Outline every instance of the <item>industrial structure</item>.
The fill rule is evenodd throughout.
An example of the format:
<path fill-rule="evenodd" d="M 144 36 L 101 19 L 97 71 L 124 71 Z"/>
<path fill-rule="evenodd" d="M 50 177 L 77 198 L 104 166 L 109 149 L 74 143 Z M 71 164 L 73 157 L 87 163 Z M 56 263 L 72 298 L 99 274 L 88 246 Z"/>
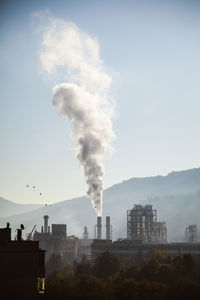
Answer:
<path fill-rule="evenodd" d="M 83 239 L 87 240 L 89 237 L 88 229 L 86 225 L 84 228 L 83 235 Z"/>
<path fill-rule="evenodd" d="M 0 228 L 0 274 L 1 290 L 0 294 L 2 297 L 2 299 L 38 299 L 40 294 L 44 293 L 45 273 L 45 267 L 44 263 L 45 257 L 45 251 L 39 248 L 39 241 L 22 240 L 22 231 L 25 227 L 21 224 L 20 229 L 17 229 L 17 235 L 16 240 L 11 240 L 11 229 L 8 222 L 6 228 Z"/>
<path fill-rule="evenodd" d="M 67 238 L 67 229 L 66 224 L 53 224 L 51 225 L 51 229 L 50 231 L 50 226 L 48 224 L 49 217 L 50 216 L 46 215 L 42 218 L 44 219 L 44 224 L 41 228 L 41 232 L 35 231 L 34 235 L 33 236 L 33 240 L 39 240 L 41 248 L 47 251 L 46 256 L 46 260 L 48 260 L 52 254 L 57 253 L 63 253 L 65 250 L 65 246 L 64 242 Z"/>
<path fill-rule="evenodd" d="M 106 240 L 112 240 L 112 227 L 110 223 L 110 216 L 106 216 Z"/>
<path fill-rule="evenodd" d="M 132 240 L 139 241 L 137 240 L 144 242 L 144 243 L 153 242 L 167 242 L 167 231 L 166 224 L 161 222 L 157 222 L 157 211 L 154 209 L 152 209 L 152 205 L 144 205 L 146 206 L 138 205 L 134 205 L 133 209 L 127 211 L 127 239 Z"/>
<path fill-rule="evenodd" d="M 48 224 L 49 216 L 45 215 L 43 218 L 44 220 L 44 224 L 41 228 L 41 232 L 35 231 L 33 238 L 35 240 L 39 240 L 40 246 L 42 249 L 46 250 L 46 261 L 48 261 L 52 254 L 59 254 L 66 262 L 71 263 L 75 260 L 80 260 L 84 254 L 89 260 L 91 255 L 91 244 L 93 240 L 88 238 L 88 232 L 87 227 L 84 227 L 83 239 L 81 239 L 73 235 L 71 236 L 67 236 L 67 224 L 51 224 L 51 228 Z"/>
<path fill-rule="evenodd" d="M 97 239 L 100 239 L 98 240 L 102 239 L 102 220 L 100 216 L 98 216 L 97 219 L 96 232 L 97 230 Z"/>
<path fill-rule="evenodd" d="M 97 223 L 94 228 L 94 239 L 101 240 L 102 238 L 102 217 L 98 216 L 97 219 Z M 105 236 L 106 240 L 111 240 L 112 238 L 112 227 L 110 223 L 110 216 L 106 216 L 106 223 L 105 228 L 106 226 L 106 232 Z"/>
<path fill-rule="evenodd" d="M 167 227 L 165 222 L 156 222 L 155 225 L 155 242 L 160 243 L 166 243 L 167 241 Z"/>
<path fill-rule="evenodd" d="M 197 243 L 197 228 L 194 224 L 186 228 L 186 238 L 188 243 L 179 242 L 173 243 L 167 243 L 167 228 L 165 222 L 157 222 L 157 211 L 154 209 L 152 209 L 152 205 L 134 205 L 133 209 L 127 211 L 127 238 L 118 240 L 113 242 L 109 239 L 95 239 L 91 246 L 91 259 L 93 260 L 99 255 L 106 251 L 108 251 L 118 256 L 122 259 L 127 259 L 130 257 L 134 256 L 141 259 L 146 258 L 150 252 L 158 250 L 162 250 L 166 252 L 171 256 L 175 256 L 189 253 L 195 255 L 200 255 L 200 243 Z"/>
<path fill-rule="evenodd" d="M 71 236 L 67 236 L 67 224 L 51 224 L 51 228 L 48 223 L 49 217 L 50 216 L 46 215 L 42 218 L 44 219 L 44 224 L 41 228 L 41 232 L 35 231 L 33 236 L 33 240 L 39 240 L 40 245 L 41 249 L 46 250 L 46 260 L 47 262 L 52 254 L 60 254 L 61 256 L 66 262 L 71 263 L 75 260 L 79 261 L 84 256 L 91 260 L 91 244 L 93 243 L 93 239 L 89 239 L 88 228 L 85 226 L 83 230 L 83 238 L 79 238 L 73 235 Z M 97 218 L 97 225 L 95 225 L 95 233 L 98 240 L 102 240 L 102 219 L 99 215 Z M 106 240 L 112 240 L 112 227 L 110 223 L 110 218 L 108 215 L 106 218 L 106 225 L 105 223 L 106 231 L 105 236 Z M 27 236 L 30 240 L 32 233 Z"/>
<path fill-rule="evenodd" d="M 106 216 L 105 223 L 105 233 L 103 232 L 102 217 L 98 216 L 96 225 L 95 226 L 94 239 L 89 238 L 88 228 L 85 226 L 83 229 L 83 233 L 82 238 L 67 235 L 67 228 L 66 224 L 51 224 L 51 228 L 48 223 L 49 219 L 48 215 L 44 215 L 44 224 L 41 228 L 41 232 L 35 231 L 33 238 L 35 240 L 39 240 L 40 246 L 42 249 L 46 250 L 46 259 L 48 260 L 52 254 L 60 254 L 63 260 L 69 263 L 73 263 L 73 260 L 80 261 L 84 254 L 89 260 L 94 260 L 97 256 L 105 251 L 111 252 L 117 255 L 122 259 L 126 259 L 131 256 L 143 257 L 147 257 L 150 252 L 157 250 L 162 250 L 167 252 L 171 257 L 188 253 L 200 255 L 200 243 L 197 243 L 197 225 L 191 225 L 186 228 L 186 237 L 187 243 L 167 243 L 167 227 L 165 222 L 157 222 L 157 210 L 152 208 L 152 205 L 144 205 L 144 206 L 136 204 L 132 209 L 127 211 L 127 238 L 118 239 L 117 241 L 112 241 L 112 228 L 110 220 L 110 216 Z M 32 236 L 33 229 L 30 235 Z"/>
<path fill-rule="evenodd" d="M 41 230 L 44 234 L 48 234 L 50 231 L 50 227 L 48 225 L 48 221 L 49 217 L 50 216 L 46 215 L 42 218 L 44 218 L 44 227 L 43 225 Z"/>
<path fill-rule="evenodd" d="M 148 257 L 149 254 L 155 251 L 160 250 L 165 251 L 168 255 L 172 257 L 179 256 L 185 254 L 200 255 L 200 243 L 186 243 L 182 242 L 166 243 L 144 243 L 137 241 L 125 239 L 122 239 L 117 241 L 112 242 L 111 240 L 94 240 L 91 246 L 91 260 L 93 261 L 101 254 L 106 251 L 108 251 L 118 256 L 120 259 L 125 260 L 132 258 L 133 256 L 137 258 L 137 260 L 142 260 Z"/>
<path fill-rule="evenodd" d="M 197 225 L 188 225 L 190 226 L 186 227 L 185 234 L 186 241 L 192 243 L 197 242 Z"/>

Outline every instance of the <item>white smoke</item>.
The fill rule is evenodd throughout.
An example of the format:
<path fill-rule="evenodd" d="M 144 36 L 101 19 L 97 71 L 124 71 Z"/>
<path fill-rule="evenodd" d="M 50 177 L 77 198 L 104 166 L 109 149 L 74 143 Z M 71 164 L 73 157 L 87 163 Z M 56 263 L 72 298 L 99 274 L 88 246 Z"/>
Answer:
<path fill-rule="evenodd" d="M 102 212 L 103 178 L 104 172 L 103 157 L 106 150 L 110 147 L 110 143 L 114 136 L 112 128 L 112 124 L 111 120 L 113 109 L 108 92 L 111 81 L 111 77 L 104 71 L 104 67 L 99 55 L 99 48 L 98 41 L 87 34 L 81 31 L 72 23 L 65 22 L 61 20 L 49 18 L 49 25 L 43 37 L 43 47 L 40 57 L 41 63 L 43 68 L 50 73 L 54 72 L 57 66 L 66 68 L 67 82 L 55 86 L 53 90 L 53 103 L 56 107 L 59 114 L 71 122 L 72 127 L 71 134 L 74 144 L 75 153 L 83 168 L 87 183 L 89 187 L 87 192 L 98 215 L 101 216 Z"/>

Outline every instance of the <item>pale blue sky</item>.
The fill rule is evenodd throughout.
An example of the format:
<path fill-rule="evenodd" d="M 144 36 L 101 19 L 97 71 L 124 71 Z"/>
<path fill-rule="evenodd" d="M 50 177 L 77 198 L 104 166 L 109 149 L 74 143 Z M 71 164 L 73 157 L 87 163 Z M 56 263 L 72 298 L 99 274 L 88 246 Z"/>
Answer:
<path fill-rule="evenodd" d="M 200 140 L 199 136 L 200 128 L 200 1 L 103 1 L 66 1 L 8 1 L 0 1 L 0 87 L 1 95 L 0 108 L 1 132 L 0 163 L 1 167 L 0 182 L 0 196 L 21 203 L 51 203 L 85 194 L 87 189 L 84 177 L 78 162 L 73 153 L 71 140 L 69 136 L 70 126 L 58 116 L 52 104 L 52 86 L 63 81 L 61 78 L 51 79 L 41 71 L 39 58 L 42 36 L 35 31 L 38 25 L 31 17 L 34 12 L 49 9 L 53 17 L 73 22 L 82 30 L 99 39 L 100 53 L 109 74 L 113 77 L 112 92 L 116 102 L 117 117 L 114 121 L 114 129 L 117 139 L 113 142 L 114 154 L 105 157 L 106 174 L 105 179 L 105 187 L 133 177 L 164 175 L 173 170 L 181 170 L 200 166 Z M 25 189 L 26 184 L 36 185 L 36 190 Z M 43 197 L 39 196 L 39 191 L 43 192 Z"/>

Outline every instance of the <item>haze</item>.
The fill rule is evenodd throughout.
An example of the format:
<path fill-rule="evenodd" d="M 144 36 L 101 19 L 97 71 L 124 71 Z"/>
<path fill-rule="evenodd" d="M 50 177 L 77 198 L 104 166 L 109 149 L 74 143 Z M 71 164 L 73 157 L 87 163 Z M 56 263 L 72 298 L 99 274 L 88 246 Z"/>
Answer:
<path fill-rule="evenodd" d="M 53 17 L 76 24 L 78 28 L 99 40 L 100 54 L 106 68 L 106 72 L 112 77 L 111 93 L 116 103 L 117 114 L 114 120 L 114 131 L 117 137 L 113 144 L 115 152 L 105 158 L 105 187 L 132 177 L 164 175 L 173 170 L 181 170 L 199 167 L 200 140 L 198 136 L 200 129 L 199 115 L 200 107 L 200 90 L 199 86 L 200 68 L 200 34 L 200 2 L 194 1 L 59 1 L 59 5 L 50 1 L 0 1 L 0 49 L 1 53 L 0 84 L 1 95 L 0 108 L 1 132 L 0 163 L 1 167 L 0 182 L 1 197 L 20 203 L 51 203 L 83 195 L 87 192 L 84 176 L 74 155 L 70 138 L 70 125 L 64 122 L 56 113 L 52 103 L 52 87 L 64 81 L 62 67 L 57 71 L 56 75 L 50 76 L 41 71 L 39 56 L 42 38 L 41 31 L 43 20 L 38 21 L 32 16 L 39 12 L 50 13 Z M 27 184 L 36 186 L 35 190 L 26 188 Z"/>

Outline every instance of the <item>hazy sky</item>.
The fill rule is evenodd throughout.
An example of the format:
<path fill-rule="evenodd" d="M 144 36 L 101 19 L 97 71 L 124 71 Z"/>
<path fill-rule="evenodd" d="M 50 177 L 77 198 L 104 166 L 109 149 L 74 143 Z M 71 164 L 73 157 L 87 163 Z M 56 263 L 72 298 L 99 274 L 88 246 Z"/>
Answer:
<path fill-rule="evenodd" d="M 39 59 L 42 37 L 39 21 L 31 16 L 38 11 L 49 10 L 52 17 L 75 23 L 81 30 L 98 39 L 101 57 L 108 73 L 112 78 L 111 92 L 116 104 L 116 116 L 113 122 L 116 138 L 113 143 L 114 153 L 105 157 L 105 187 L 133 177 L 164 175 L 171 171 L 199 167 L 200 140 L 199 136 L 200 126 L 200 1 L 126 1 L 106 0 L 76 1 L 63 0 L 57 1 L 7 1 L 1 1 L 0 8 L 0 121 L 1 126 L 0 137 L 1 144 L 0 151 L 0 196 L 21 203 L 51 203 L 84 195 L 87 189 L 80 165 L 74 154 L 70 135 L 70 125 L 59 117 L 52 103 L 52 89 L 54 85 L 63 82 L 62 73 L 51 77 L 42 70 Z M 26 188 L 26 184 L 35 185 L 36 189 Z M 40 197 L 39 192 L 44 193 Z"/>

